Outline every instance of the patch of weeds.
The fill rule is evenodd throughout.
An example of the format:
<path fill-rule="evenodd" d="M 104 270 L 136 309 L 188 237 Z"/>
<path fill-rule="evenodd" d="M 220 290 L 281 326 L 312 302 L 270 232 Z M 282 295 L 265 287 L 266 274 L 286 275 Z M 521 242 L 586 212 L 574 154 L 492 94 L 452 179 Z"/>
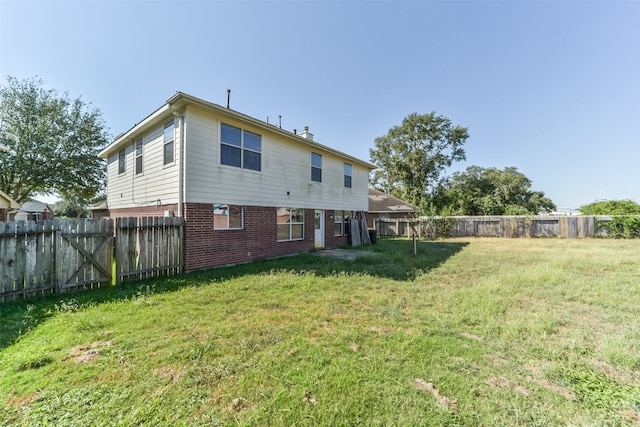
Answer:
<path fill-rule="evenodd" d="M 77 328 L 78 332 L 82 332 L 97 331 L 104 329 L 107 324 L 105 322 L 97 321 L 94 319 L 84 319 L 78 321 Z"/>
<path fill-rule="evenodd" d="M 136 303 L 144 303 L 151 304 L 150 297 L 156 293 L 156 288 L 155 284 L 147 284 L 145 285 L 139 285 L 135 294 L 130 298 Z"/>
<path fill-rule="evenodd" d="M 26 360 L 21 361 L 17 362 L 14 366 L 14 371 L 21 372 L 33 369 L 38 369 L 49 364 L 53 362 L 53 358 L 46 356 L 40 356 L 38 357 L 33 357 Z"/>
<path fill-rule="evenodd" d="M 556 377 L 569 388 L 575 392 L 577 399 L 585 403 L 589 408 L 599 411 L 615 412 L 621 409 L 640 406 L 640 387 L 621 383 L 599 371 L 588 366 L 582 365 L 575 365 L 570 367 L 563 367 L 556 370 L 552 375 Z"/>
<path fill-rule="evenodd" d="M 264 328 L 259 331 L 259 335 L 250 337 L 243 339 L 239 342 L 239 350 L 245 357 L 258 352 L 269 346 L 282 342 L 282 335 L 274 328 Z"/>
<path fill-rule="evenodd" d="M 17 325 L 18 336 L 21 336 L 31 331 L 38 321 L 35 314 L 35 305 L 28 304 L 18 326 Z"/>
<path fill-rule="evenodd" d="M 217 356 L 220 352 L 220 346 L 216 343 L 212 341 L 210 341 L 200 344 L 195 344 L 186 355 L 186 358 L 190 361 L 196 363 L 201 361 L 208 357 Z"/>
<path fill-rule="evenodd" d="M 59 313 L 73 313 L 79 311 L 81 308 L 76 298 L 73 298 L 68 300 L 61 300 L 59 304 L 54 304 L 54 310 Z"/>

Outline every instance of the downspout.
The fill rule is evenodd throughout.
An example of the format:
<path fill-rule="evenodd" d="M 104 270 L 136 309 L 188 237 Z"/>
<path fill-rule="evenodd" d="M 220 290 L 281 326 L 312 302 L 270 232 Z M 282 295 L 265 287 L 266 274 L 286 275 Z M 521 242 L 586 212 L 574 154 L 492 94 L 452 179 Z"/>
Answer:
<path fill-rule="evenodd" d="M 184 115 L 178 115 L 179 124 L 180 146 L 180 159 L 178 167 L 179 167 L 178 204 L 178 217 L 183 217 L 184 191 L 184 186 L 185 182 L 184 177 L 184 172 L 186 163 L 185 142 L 185 135 L 186 133 L 184 123 L 185 125 Z"/>

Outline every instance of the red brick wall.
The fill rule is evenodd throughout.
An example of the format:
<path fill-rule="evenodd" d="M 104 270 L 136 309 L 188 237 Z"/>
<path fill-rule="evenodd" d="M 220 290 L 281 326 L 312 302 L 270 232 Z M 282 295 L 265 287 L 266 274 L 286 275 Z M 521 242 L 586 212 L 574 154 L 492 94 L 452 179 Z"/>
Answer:
<path fill-rule="evenodd" d="M 348 244 L 348 236 L 344 234 L 341 236 L 335 236 L 335 211 L 325 211 L 325 248 L 333 248 L 341 246 L 344 246 Z M 343 224 L 343 233 L 347 233 L 345 232 L 346 225 Z"/>
<path fill-rule="evenodd" d="M 214 230 L 213 204 L 185 203 L 183 215 L 185 220 L 184 239 L 184 253 L 185 271 L 195 270 L 240 263 L 311 251 L 314 247 L 314 209 L 305 209 L 305 240 L 277 242 L 276 216 L 277 207 L 244 206 L 244 228 L 239 230 Z M 165 210 L 172 210 L 176 216 L 178 209 L 177 204 L 172 205 L 152 206 L 118 209 L 111 209 L 109 214 L 110 218 L 125 217 L 163 216 Z M 347 244 L 347 236 L 334 236 L 334 211 L 325 211 L 325 246 L 329 248 Z"/>
<path fill-rule="evenodd" d="M 277 242 L 276 219 L 277 207 L 244 206 L 244 228 L 239 230 L 214 230 L 213 221 L 213 204 L 203 204 L 187 203 L 184 210 L 185 222 L 184 242 L 185 254 L 185 271 L 240 263 L 309 251 L 314 247 L 314 210 L 305 210 L 305 240 Z"/>

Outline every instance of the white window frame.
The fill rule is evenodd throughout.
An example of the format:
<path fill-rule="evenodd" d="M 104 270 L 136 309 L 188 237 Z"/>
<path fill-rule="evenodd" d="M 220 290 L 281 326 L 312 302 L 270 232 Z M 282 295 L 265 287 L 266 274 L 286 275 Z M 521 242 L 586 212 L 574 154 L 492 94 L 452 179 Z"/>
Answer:
<path fill-rule="evenodd" d="M 214 203 L 214 230 L 239 230 L 244 228 L 244 206 L 240 205 L 226 204 L 218 203 Z M 231 217 L 230 213 L 232 209 L 240 209 L 240 227 L 231 226 Z M 226 220 L 226 225 L 225 227 L 224 220 Z"/>
<path fill-rule="evenodd" d="M 126 148 L 124 148 L 118 152 L 118 175 L 122 175 L 126 173 Z"/>
<path fill-rule="evenodd" d="M 277 228 L 276 232 L 277 242 L 304 240 L 305 236 L 305 208 L 284 208 L 280 207 L 277 209 L 276 228 Z M 293 238 L 293 228 L 302 225 L 302 236 Z M 284 229 L 284 225 L 288 227 L 288 238 L 279 238 L 279 230 Z M 281 218 L 281 212 L 284 212 L 285 210 L 289 213 L 289 217 L 283 222 L 280 221 L 286 218 Z M 301 222 L 297 220 L 299 215 L 302 220 Z"/>
<path fill-rule="evenodd" d="M 220 125 L 220 165 L 239 168 L 250 171 L 258 172 L 262 172 L 262 135 L 227 123 L 221 122 Z M 240 165 L 238 165 L 223 163 L 223 158 L 222 151 L 224 146 L 225 146 L 240 150 Z M 222 136 L 222 129 L 224 126 L 236 129 L 240 131 L 240 144 L 239 146 L 233 143 L 223 141 Z M 245 157 L 245 153 L 251 153 L 259 155 L 258 169 L 252 168 L 246 166 Z M 245 136 L 247 133 L 259 137 L 259 149 L 247 147 L 247 143 L 245 141 Z"/>
<path fill-rule="evenodd" d="M 352 188 L 353 178 L 353 169 L 351 164 L 345 163 L 343 164 L 344 186 L 346 188 Z M 347 177 L 348 179 L 348 186 L 347 183 Z"/>
<path fill-rule="evenodd" d="M 172 119 L 166 122 L 163 127 L 163 165 L 171 165 L 175 163 L 175 128 L 175 121 L 176 120 Z M 171 146 L 171 159 L 167 162 L 167 154 L 168 146 Z M 170 139 L 167 138 L 167 132 L 169 127 L 173 130 L 169 131 L 171 132 Z"/>
<path fill-rule="evenodd" d="M 344 211 L 340 210 L 336 210 L 335 212 L 334 210 L 334 236 L 340 236 L 344 235 Z M 339 231 L 338 229 L 338 224 L 340 227 Z"/>
<path fill-rule="evenodd" d="M 138 138 L 134 143 L 134 166 L 135 172 L 134 170 L 136 176 L 143 174 L 144 169 L 143 164 L 144 146 L 142 138 Z M 137 165 L 139 161 L 139 166 Z"/>
<path fill-rule="evenodd" d="M 317 182 L 321 183 L 322 181 L 322 155 L 314 152 L 311 152 L 311 181 L 313 182 Z M 314 170 L 318 172 L 319 174 L 319 179 L 314 179 Z M 319 164 L 318 161 L 313 161 L 315 160 L 319 160 Z"/>

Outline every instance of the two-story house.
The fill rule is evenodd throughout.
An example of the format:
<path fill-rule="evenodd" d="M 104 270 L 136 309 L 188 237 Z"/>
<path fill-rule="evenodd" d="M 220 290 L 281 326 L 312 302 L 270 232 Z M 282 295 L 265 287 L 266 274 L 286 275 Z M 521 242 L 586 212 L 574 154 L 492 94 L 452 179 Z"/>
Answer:
<path fill-rule="evenodd" d="M 98 154 L 107 160 L 107 204 L 110 217 L 175 215 L 185 218 L 184 248 L 185 270 L 189 270 L 238 263 L 308 251 L 314 248 L 335 247 L 347 243 L 347 222 L 352 212 L 368 210 L 368 176 L 374 165 L 315 142 L 307 127 L 298 134 L 227 108 L 183 93 L 178 92 L 161 107 L 114 141 Z"/>

